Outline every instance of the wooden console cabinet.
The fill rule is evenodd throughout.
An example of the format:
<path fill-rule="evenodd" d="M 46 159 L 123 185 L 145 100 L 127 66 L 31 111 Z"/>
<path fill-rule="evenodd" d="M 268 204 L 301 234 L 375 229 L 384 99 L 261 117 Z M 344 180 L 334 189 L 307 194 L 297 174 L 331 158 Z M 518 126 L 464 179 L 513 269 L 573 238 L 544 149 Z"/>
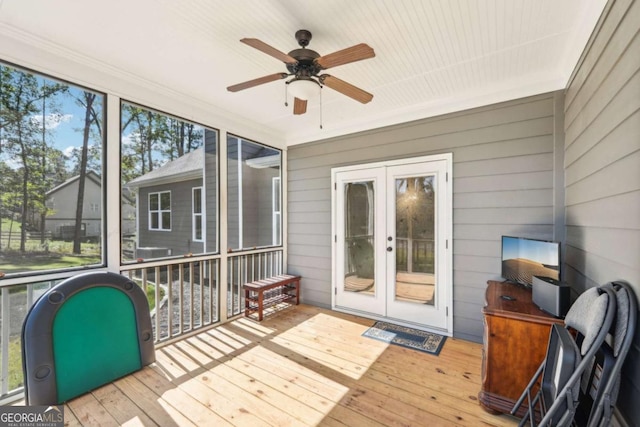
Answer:
<path fill-rule="evenodd" d="M 533 303 L 531 290 L 523 286 L 505 282 L 489 281 L 485 296 L 486 300 L 483 310 L 484 330 L 484 340 L 482 370 L 482 382 L 479 400 L 482 407 L 491 413 L 509 413 L 545 357 L 551 325 L 555 323 L 563 323 L 562 319 L 555 318 L 541 310 Z"/>

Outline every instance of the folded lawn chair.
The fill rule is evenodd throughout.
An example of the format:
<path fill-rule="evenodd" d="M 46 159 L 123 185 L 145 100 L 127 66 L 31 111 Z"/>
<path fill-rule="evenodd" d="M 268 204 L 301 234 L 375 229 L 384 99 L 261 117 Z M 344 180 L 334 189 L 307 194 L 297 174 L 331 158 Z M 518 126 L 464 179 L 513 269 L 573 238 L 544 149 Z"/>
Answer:
<path fill-rule="evenodd" d="M 615 321 L 611 331 L 611 340 L 605 340 L 592 361 L 590 369 L 584 374 L 581 386 L 580 403 L 575 419 L 577 425 L 593 427 L 602 426 L 609 426 L 618 394 L 621 376 L 621 370 L 634 337 L 637 313 L 637 302 L 634 292 L 628 284 L 623 282 L 612 282 L 604 286 L 610 286 L 616 292 L 617 304 Z"/>
<path fill-rule="evenodd" d="M 531 426 L 569 426 L 573 420 L 579 402 L 581 378 L 583 374 L 592 367 L 592 360 L 604 341 L 615 317 L 616 296 L 612 288 L 606 286 L 587 290 L 577 299 L 570 309 L 565 319 L 565 328 L 554 325 L 551 331 L 546 357 L 510 413 L 515 414 L 526 398 L 528 407 L 520 423 L 521 427 L 529 422 Z M 574 329 L 578 334 L 569 333 L 568 328 Z"/>

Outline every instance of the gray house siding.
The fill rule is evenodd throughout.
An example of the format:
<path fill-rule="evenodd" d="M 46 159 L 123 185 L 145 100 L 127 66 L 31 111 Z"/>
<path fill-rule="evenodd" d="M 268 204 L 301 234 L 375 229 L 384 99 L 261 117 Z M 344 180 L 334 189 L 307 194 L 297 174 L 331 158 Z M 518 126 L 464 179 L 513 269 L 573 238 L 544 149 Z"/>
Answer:
<path fill-rule="evenodd" d="M 622 279 L 629 282 L 640 297 L 640 37 L 639 33 L 640 13 L 639 1 L 610 1 L 601 19 L 598 30 L 585 51 L 566 91 L 565 112 L 566 141 L 565 164 L 567 244 L 566 249 L 566 278 L 577 293 L 612 280 Z M 636 425 L 640 417 L 640 364 L 640 332 L 638 332 L 624 368 L 618 407 L 630 425 Z"/>
<path fill-rule="evenodd" d="M 178 256 L 182 254 L 195 253 L 202 253 L 204 250 L 202 242 L 194 242 L 192 232 L 193 228 L 192 219 L 192 188 L 202 186 L 202 179 L 177 182 L 170 185 L 159 185 L 140 188 L 138 200 L 139 206 L 139 214 L 138 218 L 139 230 L 138 247 L 147 247 L 166 248 L 172 251 L 166 255 Z M 149 203 L 148 194 L 163 191 L 171 191 L 171 231 L 149 230 Z"/>
<path fill-rule="evenodd" d="M 554 148 L 561 135 L 557 135 L 555 123 L 563 111 L 556 106 L 561 105 L 562 93 L 550 93 L 381 129 L 289 148 L 288 155 L 288 272 L 304 276 L 303 302 L 328 307 L 331 303 L 331 206 L 330 171 L 333 167 L 450 152 L 453 156 L 453 234 L 454 336 L 480 342 L 483 330 L 481 312 L 487 280 L 500 278 L 501 235 L 514 235 L 546 239 L 554 238 L 554 219 L 558 216 L 554 207 L 554 179 L 563 175 L 554 173 Z"/>

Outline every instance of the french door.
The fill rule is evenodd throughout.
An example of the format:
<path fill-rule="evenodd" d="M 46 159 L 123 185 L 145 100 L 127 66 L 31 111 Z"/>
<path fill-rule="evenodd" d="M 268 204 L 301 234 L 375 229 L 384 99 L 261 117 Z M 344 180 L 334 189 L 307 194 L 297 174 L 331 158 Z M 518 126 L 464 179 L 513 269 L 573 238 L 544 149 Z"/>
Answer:
<path fill-rule="evenodd" d="M 338 310 L 352 312 L 448 334 L 452 334 L 451 237 L 451 185 L 448 179 L 452 160 L 451 154 L 332 169 L 332 176 L 334 185 L 333 212 L 334 248 L 333 252 L 334 278 L 333 307 Z"/>

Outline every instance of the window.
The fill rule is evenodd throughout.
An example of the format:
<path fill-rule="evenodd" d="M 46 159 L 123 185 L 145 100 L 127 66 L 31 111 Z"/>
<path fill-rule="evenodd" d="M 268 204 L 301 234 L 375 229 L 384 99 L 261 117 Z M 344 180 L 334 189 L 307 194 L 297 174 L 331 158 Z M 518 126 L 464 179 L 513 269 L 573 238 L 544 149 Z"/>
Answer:
<path fill-rule="evenodd" d="M 202 187 L 197 187 L 192 189 L 192 211 L 193 235 L 192 237 L 194 241 L 203 241 L 203 218 L 202 195 Z"/>
<path fill-rule="evenodd" d="M 125 263 L 189 254 L 219 253 L 218 230 L 218 173 L 218 131 L 134 104 L 121 102 L 121 230 L 121 261 Z"/>
<path fill-rule="evenodd" d="M 171 191 L 164 191 L 166 192 L 153 193 L 149 193 L 149 229 L 152 230 L 171 231 Z"/>
<path fill-rule="evenodd" d="M 228 241 L 230 249 L 249 249 L 279 245 L 281 241 L 280 217 L 276 221 L 274 212 L 280 212 L 280 191 L 281 152 L 276 149 L 243 139 L 232 135 L 228 135 L 227 144 L 227 167 L 228 183 L 227 190 L 228 212 Z"/>
<path fill-rule="evenodd" d="M 48 271 L 104 266 L 104 219 L 101 212 L 87 217 L 93 198 L 103 199 L 103 155 L 105 95 L 38 74 L 0 63 L 0 255 L 3 260 L 2 271 L 7 275 L 33 274 Z"/>

